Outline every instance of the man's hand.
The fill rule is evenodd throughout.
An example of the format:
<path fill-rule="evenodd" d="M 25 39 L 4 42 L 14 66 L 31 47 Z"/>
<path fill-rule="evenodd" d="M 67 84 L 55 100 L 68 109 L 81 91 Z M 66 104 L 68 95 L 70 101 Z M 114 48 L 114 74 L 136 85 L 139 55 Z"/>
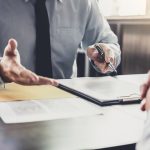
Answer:
<path fill-rule="evenodd" d="M 150 72 L 149 70 L 148 77 L 148 78 L 146 82 L 141 85 L 140 89 L 142 102 L 141 103 L 141 110 L 145 111 L 146 110 L 150 110 Z"/>
<path fill-rule="evenodd" d="M 17 41 L 13 39 L 10 39 L 4 51 L 4 53 L 2 59 L 0 63 L 0 74 L 3 79 L 7 82 L 13 82 L 24 85 L 41 85 L 48 84 L 56 86 L 58 85 L 57 81 L 53 80 L 55 79 L 50 79 L 45 77 L 39 76 L 27 69 L 23 66 L 21 65 L 19 51 L 18 53 L 17 46 Z"/>
<path fill-rule="evenodd" d="M 100 43 L 100 45 L 103 49 L 105 54 L 105 62 L 103 63 L 101 63 L 98 61 L 98 57 L 99 55 L 97 51 L 94 47 L 95 46 L 90 46 L 87 50 L 87 54 L 89 58 L 93 60 L 95 65 L 99 68 L 102 73 L 106 73 L 110 71 L 112 71 L 110 67 L 109 68 L 108 63 L 112 62 L 110 63 L 115 64 L 115 56 L 113 51 L 105 44 Z"/>

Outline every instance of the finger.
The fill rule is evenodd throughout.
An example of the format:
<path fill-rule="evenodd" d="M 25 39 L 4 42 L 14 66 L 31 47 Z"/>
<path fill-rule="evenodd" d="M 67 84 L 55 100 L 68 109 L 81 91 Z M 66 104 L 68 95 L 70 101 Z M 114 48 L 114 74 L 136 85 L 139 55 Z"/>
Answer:
<path fill-rule="evenodd" d="M 95 49 L 93 45 L 91 47 L 90 45 L 87 49 L 87 56 L 92 59 L 93 51 L 94 53 Z"/>
<path fill-rule="evenodd" d="M 12 75 L 15 79 L 14 82 L 19 84 L 26 85 L 34 85 L 38 84 L 39 77 L 34 73 L 31 71 L 27 69 L 22 66 L 22 67 L 15 70 L 16 72 L 15 73 L 11 72 L 11 77 Z"/>
<path fill-rule="evenodd" d="M 114 61 L 115 55 L 112 49 L 111 49 L 105 44 L 100 43 L 99 45 L 103 48 L 105 55 L 105 59 L 106 63 L 112 62 L 110 63 L 114 64 Z"/>
<path fill-rule="evenodd" d="M 141 105 L 140 103 L 141 106 L 140 105 L 142 112 L 143 111 L 147 110 L 146 109 L 146 99 L 145 98 L 141 101 Z"/>
<path fill-rule="evenodd" d="M 38 75 L 37 75 L 31 71 L 27 69 L 24 68 L 21 72 L 20 75 L 20 82 L 21 82 L 28 85 L 37 85 L 39 81 L 39 79 Z"/>
<path fill-rule="evenodd" d="M 94 61 L 98 60 L 96 61 L 98 61 L 99 53 L 95 50 L 91 53 L 90 58 Z"/>
<path fill-rule="evenodd" d="M 99 57 L 98 59 L 99 56 L 99 53 L 96 51 L 94 51 L 92 55 L 91 59 L 95 61 L 99 61 Z"/>
<path fill-rule="evenodd" d="M 17 49 L 18 45 L 17 41 L 14 39 L 10 39 L 8 42 L 9 45 L 10 43 L 12 51 L 15 51 L 13 50 Z"/>
<path fill-rule="evenodd" d="M 39 75 L 39 80 L 38 84 L 41 85 L 49 85 L 58 86 L 58 82 L 56 80 L 44 77 L 40 76 Z"/>
<path fill-rule="evenodd" d="M 110 61 L 113 65 L 114 63 L 114 54 L 112 50 L 108 49 L 106 49 L 105 52 L 105 60 L 108 64 Z"/>
<path fill-rule="evenodd" d="M 91 46 L 87 49 L 87 53 L 88 57 L 92 59 L 94 61 L 99 61 L 99 53 L 94 46 L 93 44 L 92 46 Z"/>
<path fill-rule="evenodd" d="M 146 97 L 146 95 L 148 88 L 148 86 L 145 82 L 144 84 L 140 86 L 141 98 L 142 99 Z"/>
<path fill-rule="evenodd" d="M 147 81 L 148 89 L 150 86 L 150 70 L 148 73 L 148 77 Z"/>
<path fill-rule="evenodd" d="M 147 84 L 148 89 L 150 86 L 150 72 L 149 70 L 147 79 L 144 84 Z"/>
<path fill-rule="evenodd" d="M 20 79 L 15 79 L 14 82 L 22 85 L 38 85 L 37 82 L 32 82 L 34 81 L 30 78 L 18 78 Z"/>
<path fill-rule="evenodd" d="M 10 39 L 8 42 L 8 43 L 4 51 L 4 54 L 8 56 L 16 56 L 18 52 L 17 49 L 17 45 L 18 45 L 16 40 L 14 39 Z"/>
<path fill-rule="evenodd" d="M 58 82 L 56 80 L 40 76 L 37 75 L 31 71 L 26 69 L 24 69 L 21 74 L 20 76 L 21 76 L 20 80 L 17 81 L 21 83 L 21 84 L 30 85 L 49 85 L 58 86 Z"/>
<path fill-rule="evenodd" d="M 107 72 L 109 68 L 107 64 L 105 63 L 99 63 L 98 61 L 94 61 L 94 64 L 100 69 L 102 73 L 106 73 Z"/>
<path fill-rule="evenodd" d="M 148 73 L 148 77 L 146 82 L 140 86 L 141 98 L 141 99 L 145 98 L 148 90 L 150 86 L 150 70 Z"/>

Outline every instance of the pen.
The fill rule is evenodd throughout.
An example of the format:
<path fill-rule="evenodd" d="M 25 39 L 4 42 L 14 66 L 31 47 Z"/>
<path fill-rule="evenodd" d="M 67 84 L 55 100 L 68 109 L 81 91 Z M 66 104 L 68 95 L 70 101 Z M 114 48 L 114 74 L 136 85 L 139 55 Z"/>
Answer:
<path fill-rule="evenodd" d="M 103 49 L 100 45 L 96 44 L 94 46 L 96 50 L 97 50 L 99 54 L 98 61 L 101 63 L 106 62 L 105 59 L 105 54 Z M 107 63 L 107 65 L 112 69 L 115 74 L 117 74 L 117 71 L 114 66 L 111 62 Z"/>

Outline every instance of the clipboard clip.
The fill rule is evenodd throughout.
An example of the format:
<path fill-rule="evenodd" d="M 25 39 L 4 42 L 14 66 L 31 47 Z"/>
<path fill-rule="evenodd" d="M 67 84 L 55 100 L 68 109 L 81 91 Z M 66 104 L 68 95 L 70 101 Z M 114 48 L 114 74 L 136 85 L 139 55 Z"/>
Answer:
<path fill-rule="evenodd" d="M 130 101 L 134 101 L 135 99 L 135 101 L 140 99 L 140 95 L 136 93 L 131 94 L 126 96 L 122 96 L 118 97 L 120 98 L 125 102 Z"/>

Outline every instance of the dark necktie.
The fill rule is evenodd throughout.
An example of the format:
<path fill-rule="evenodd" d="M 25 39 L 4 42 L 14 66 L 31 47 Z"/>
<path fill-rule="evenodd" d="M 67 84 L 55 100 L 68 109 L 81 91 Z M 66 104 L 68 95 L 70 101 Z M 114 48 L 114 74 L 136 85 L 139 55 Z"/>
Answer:
<path fill-rule="evenodd" d="M 50 35 L 50 31 L 49 26 L 50 28 L 49 21 L 47 11 L 45 3 L 46 0 L 36 0 L 35 6 L 35 10 L 36 28 L 36 39 L 35 60 L 35 72 L 39 75 L 40 75 L 47 77 L 51 77 L 52 79 L 52 69 L 51 56 L 51 52 Z"/>

